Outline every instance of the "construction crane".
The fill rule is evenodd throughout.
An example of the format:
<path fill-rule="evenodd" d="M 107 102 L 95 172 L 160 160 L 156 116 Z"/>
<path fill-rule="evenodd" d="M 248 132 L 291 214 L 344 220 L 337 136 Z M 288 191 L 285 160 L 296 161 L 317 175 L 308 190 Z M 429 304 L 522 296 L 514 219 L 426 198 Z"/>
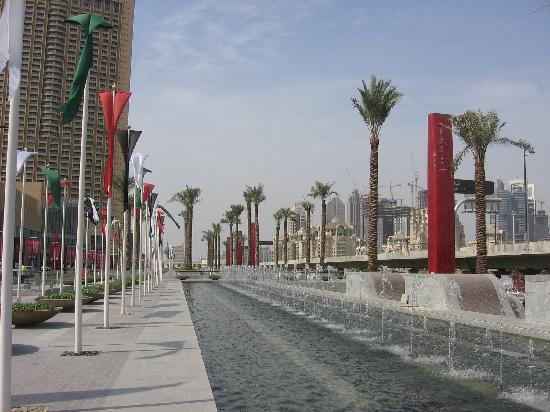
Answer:
<path fill-rule="evenodd" d="M 401 187 L 401 184 L 392 184 L 391 180 L 389 184 L 390 185 L 379 185 L 379 188 L 388 188 L 390 192 L 391 200 L 394 201 L 395 201 L 394 197 L 393 188 L 397 187 Z"/>

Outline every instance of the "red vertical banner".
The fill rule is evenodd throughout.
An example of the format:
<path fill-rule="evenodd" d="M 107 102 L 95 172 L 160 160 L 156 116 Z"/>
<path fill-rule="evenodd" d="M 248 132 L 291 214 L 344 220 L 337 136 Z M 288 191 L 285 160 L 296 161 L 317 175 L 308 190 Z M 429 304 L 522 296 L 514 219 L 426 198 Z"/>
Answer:
<path fill-rule="evenodd" d="M 250 244 L 250 250 L 248 251 L 249 255 L 249 259 L 250 265 L 255 266 L 256 264 L 255 260 L 256 240 L 256 227 L 255 223 L 251 223 L 250 230 L 250 237 L 251 235 Z"/>
<path fill-rule="evenodd" d="M 228 237 L 226 241 L 226 266 L 231 266 L 231 258 L 232 254 L 230 246 L 230 238 Z"/>
<path fill-rule="evenodd" d="M 455 231 L 454 198 L 453 157 L 452 132 L 452 123 L 449 115 L 434 113 L 430 113 L 428 117 L 428 269 L 430 273 L 455 273 Z"/>

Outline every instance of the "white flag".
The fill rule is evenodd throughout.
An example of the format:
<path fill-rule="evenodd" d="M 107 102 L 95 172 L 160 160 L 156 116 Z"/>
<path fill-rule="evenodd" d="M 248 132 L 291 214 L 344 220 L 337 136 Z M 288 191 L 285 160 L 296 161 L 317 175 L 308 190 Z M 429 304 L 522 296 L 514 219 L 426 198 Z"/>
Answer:
<path fill-rule="evenodd" d="M 135 152 L 137 153 L 133 153 L 130 161 L 133 169 L 133 174 L 136 187 L 143 187 L 143 171 L 144 163 L 148 156 L 148 155 L 143 156 L 142 154 Z"/>
<path fill-rule="evenodd" d="M 6 0 L 0 19 L 0 71 L 4 70 L 5 66 L 9 61 L 9 92 L 10 98 L 14 95 L 20 84 L 23 36 L 24 26 L 25 8 L 26 0 Z"/>
<path fill-rule="evenodd" d="M 21 174 L 23 167 L 26 162 L 32 155 L 37 154 L 36 152 L 30 152 L 17 150 L 17 167 L 16 176 Z"/>

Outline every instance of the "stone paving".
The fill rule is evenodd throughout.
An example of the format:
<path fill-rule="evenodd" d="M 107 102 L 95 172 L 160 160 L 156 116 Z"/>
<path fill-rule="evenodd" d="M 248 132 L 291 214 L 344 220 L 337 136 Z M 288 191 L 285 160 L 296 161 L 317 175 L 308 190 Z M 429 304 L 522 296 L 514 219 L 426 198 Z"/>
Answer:
<path fill-rule="evenodd" d="M 30 328 L 14 328 L 13 333 L 13 372 L 12 389 L 14 406 L 46 406 L 49 411 L 216 411 L 216 407 L 181 284 L 171 275 L 165 275 L 165 279 L 158 288 L 145 296 L 134 308 L 128 308 L 129 314 L 121 316 L 118 296 L 111 300 L 111 325 L 119 329 L 98 329 L 103 323 L 102 301 L 84 306 L 83 323 L 83 351 L 101 351 L 98 356 L 59 356 L 65 351 L 73 351 L 74 330 L 73 325 L 74 313 L 61 313 L 43 324 Z"/>

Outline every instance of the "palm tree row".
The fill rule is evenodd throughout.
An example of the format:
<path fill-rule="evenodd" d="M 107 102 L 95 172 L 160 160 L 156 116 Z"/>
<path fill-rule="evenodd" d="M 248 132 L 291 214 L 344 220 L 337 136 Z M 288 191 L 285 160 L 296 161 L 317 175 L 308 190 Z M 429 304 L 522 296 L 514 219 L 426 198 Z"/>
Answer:
<path fill-rule="evenodd" d="M 195 187 L 191 187 L 186 185 L 185 189 L 175 193 L 170 200 L 172 202 L 179 202 L 185 209 L 178 214 L 183 217 L 184 221 L 184 270 L 192 270 L 192 235 L 193 213 L 194 205 L 200 201 L 201 188 Z"/>
<path fill-rule="evenodd" d="M 320 251 L 319 256 L 321 265 L 324 265 L 325 261 L 326 227 L 326 199 L 332 195 L 338 195 L 332 189 L 335 183 L 323 183 L 316 181 L 310 190 L 309 196 L 315 199 L 321 199 L 321 212 L 320 245 Z M 283 220 L 283 262 L 286 266 L 288 262 L 288 220 L 294 220 L 299 217 L 288 208 L 280 208 L 273 215 L 276 223 L 275 250 L 275 265 L 278 265 L 279 258 L 280 226 Z M 311 262 L 311 214 L 314 209 L 314 204 L 308 201 L 303 201 L 301 204 L 302 209 L 306 212 L 306 253 L 306 263 L 308 266 Z"/>
<path fill-rule="evenodd" d="M 229 251 L 229 255 L 226 258 L 226 264 L 232 265 L 243 264 L 239 252 L 245 240 L 248 240 L 248 252 L 249 250 L 247 265 L 259 265 L 259 206 L 266 198 L 263 185 L 259 182 L 258 186 L 246 186 L 243 195 L 246 207 L 247 219 L 247 237 L 239 232 L 239 224 L 241 224 L 241 216 L 245 208 L 242 204 L 232 204 L 224 214 L 221 223 L 228 225 L 229 231 L 229 235 L 228 244 L 224 243 Z M 252 233 L 252 205 L 254 205 L 254 233 Z M 256 241 L 252 242 L 253 237 Z M 255 247 L 251 246 L 254 242 Z"/>

